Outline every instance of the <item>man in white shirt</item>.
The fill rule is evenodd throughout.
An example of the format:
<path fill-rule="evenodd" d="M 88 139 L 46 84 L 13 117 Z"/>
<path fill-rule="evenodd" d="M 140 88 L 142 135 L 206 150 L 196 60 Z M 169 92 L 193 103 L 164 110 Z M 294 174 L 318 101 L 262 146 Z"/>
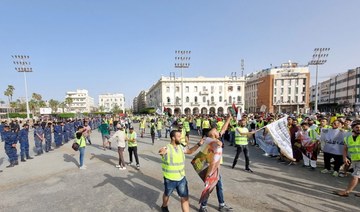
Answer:
<path fill-rule="evenodd" d="M 116 128 L 118 129 L 112 137 L 112 139 L 116 141 L 118 147 L 119 161 L 118 165 L 116 165 L 116 168 L 119 168 L 119 170 L 124 170 L 126 169 L 125 165 L 124 156 L 124 152 L 126 145 L 126 135 L 124 127 L 125 126 L 121 124 L 117 124 Z"/>

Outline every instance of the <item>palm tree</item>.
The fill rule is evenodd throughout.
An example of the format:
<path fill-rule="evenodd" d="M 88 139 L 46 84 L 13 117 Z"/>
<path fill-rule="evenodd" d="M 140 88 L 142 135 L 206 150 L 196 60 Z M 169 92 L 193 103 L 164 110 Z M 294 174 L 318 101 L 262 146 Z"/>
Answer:
<path fill-rule="evenodd" d="M 60 104 L 60 102 L 56 100 L 52 99 L 50 99 L 48 103 L 49 103 L 50 108 L 52 109 L 53 113 L 56 113 Z"/>
<path fill-rule="evenodd" d="M 60 104 L 59 102 L 59 106 L 62 110 L 62 113 L 64 113 L 64 110 L 66 106 L 66 103 L 65 102 L 61 102 Z"/>
<path fill-rule="evenodd" d="M 4 91 L 4 95 L 8 97 L 8 103 L 10 107 L 10 102 L 12 102 L 12 99 L 14 92 L 15 89 L 13 85 L 8 85 L 7 89 Z"/>
<path fill-rule="evenodd" d="M 69 111 L 70 108 L 72 103 L 73 103 L 73 99 L 69 97 L 67 97 L 64 102 L 65 103 L 67 107 L 67 111 Z"/>
<path fill-rule="evenodd" d="M 34 93 L 33 92 L 32 97 L 33 99 L 37 101 L 41 101 L 42 100 L 42 96 L 40 94 Z"/>
<path fill-rule="evenodd" d="M 15 109 L 18 108 L 18 105 L 16 101 L 12 101 L 14 102 L 10 102 L 10 107 L 11 107 L 13 112 L 15 112 Z"/>
<path fill-rule="evenodd" d="M 19 112 L 26 112 L 26 103 L 21 101 L 22 100 L 18 99 L 16 101 L 18 109 L 19 109 Z"/>

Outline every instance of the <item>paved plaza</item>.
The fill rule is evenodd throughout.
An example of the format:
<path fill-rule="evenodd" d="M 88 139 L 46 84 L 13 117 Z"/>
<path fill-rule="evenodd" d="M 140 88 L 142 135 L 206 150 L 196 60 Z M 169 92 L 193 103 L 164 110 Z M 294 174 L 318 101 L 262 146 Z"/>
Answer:
<path fill-rule="evenodd" d="M 12 168 L 5 168 L 8 164 L 7 158 L 4 151 L 4 143 L 1 143 L 0 160 L 0 167 L 3 171 L 0 175 L 0 211 L 159 211 L 162 202 L 163 182 L 161 167 L 161 158 L 157 153 L 158 149 L 168 143 L 169 139 L 163 138 L 155 141 L 155 145 L 152 146 L 148 128 L 146 138 L 138 138 L 138 150 L 141 166 L 140 170 L 128 166 L 126 171 L 114 168 L 118 161 L 118 155 L 114 144 L 113 149 L 104 151 L 101 147 L 101 137 L 99 132 L 94 131 L 92 135 L 93 145 L 86 146 L 86 155 L 85 162 L 88 170 L 79 170 L 78 164 L 79 153 L 72 150 L 71 142 L 54 151 L 35 158 Z M 359 211 L 360 205 L 360 199 L 352 194 L 347 198 L 341 198 L 330 193 L 334 190 L 344 189 L 351 177 L 339 178 L 333 177 L 329 174 L 320 174 L 322 164 L 320 159 L 320 167 L 315 171 L 310 171 L 299 164 L 290 166 L 280 163 L 274 158 L 265 157 L 260 149 L 254 147 L 250 147 L 250 166 L 255 173 L 243 172 L 244 164 L 243 155 L 234 170 L 230 168 L 235 154 L 235 148 L 226 144 L 224 151 L 224 163 L 221 168 L 226 203 L 234 208 L 235 211 Z M 190 163 L 192 156 L 187 156 L 187 162 L 186 173 L 189 184 L 191 211 L 198 211 L 198 202 L 203 186 L 202 182 L 193 169 Z M 180 211 L 180 201 L 175 192 L 170 200 L 169 211 Z M 218 202 L 214 191 L 209 199 L 209 211 L 217 211 Z M 192 145 L 199 141 L 200 137 L 192 135 L 190 139 Z M 30 137 L 32 148 L 34 145 L 32 131 Z M 128 152 L 126 151 L 124 160 L 128 161 Z M 137 124 L 134 129 L 139 129 Z M 360 192 L 358 187 L 355 192 Z"/>

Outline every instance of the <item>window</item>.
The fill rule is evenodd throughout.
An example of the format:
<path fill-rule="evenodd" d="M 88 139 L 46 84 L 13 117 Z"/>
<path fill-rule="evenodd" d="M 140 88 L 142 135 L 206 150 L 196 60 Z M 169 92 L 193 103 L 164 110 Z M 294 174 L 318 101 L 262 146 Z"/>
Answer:
<path fill-rule="evenodd" d="M 167 103 L 170 103 L 171 101 L 170 97 L 167 97 Z"/>
<path fill-rule="evenodd" d="M 299 90 L 297 86 L 295 89 L 295 94 L 298 94 L 298 90 Z"/>
<path fill-rule="evenodd" d="M 222 102 L 222 96 L 219 96 L 219 102 Z"/>
<path fill-rule="evenodd" d="M 198 99 L 196 95 L 194 98 L 194 102 L 197 103 L 198 101 Z"/>
<path fill-rule="evenodd" d="M 214 102 L 214 96 L 211 96 L 211 102 Z"/>
<path fill-rule="evenodd" d="M 284 80 L 282 78 L 281 82 L 281 86 L 284 86 Z"/>
<path fill-rule="evenodd" d="M 168 85 L 166 88 L 166 92 L 170 92 L 170 87 Z"/>
<path fill-rule="evenodd" d="M 194 92 L 198 92 L 198 87 L 196 86 L 194 86 Z"/>
<path fill-rule="evenodd" d="M 280 101 L 282 104 L 284 101 L 283 96 L 281 96 Z"/>
<path fill-rule="evenodd" d="M 206 97 L 204 95 L 203 97 L 203 101 L 205 104 L 206 100 Z"/>
<path fill-rule="evenodd" d="M 290 87 L 292 82 L 291 81 L 293 80 L 288 80 L 289 83 L 288 84 Z"/>
<path fill-rule="evenodd" d="M 211 86 L 211 92 L 214 92 L 215 89 L 214 86 Z"/>
<path fill-rule="evenodd" d="M 295 100 L 297 104 L 298 102 L 298 96 L 295 96 Z"/>
<path fill-rule="evenodd" d="M 296 85 L 297 87 L 299 83 L 299 79 L 296 79 Z"/>
<path fill-rule="evenodd" d="M 233 97 L 229 96 L 229 101 L 227 102 L 232 103 L 232 98 Z"/>
<path fill-rule="evenodd" d="M 222 86 L 219 86 L 219 91 L 222 92 Z"/>
<path fill-rule="evenodd" d="M 203 91 L 207 91 L 206 86 L 203 86 L 203 90 L 202 88 Z"/>
<path fill-rule="evenodd" d="M 186 100 L 186 102 L 189 102 L 189 97 L 187 95 Z"/>
<path fill-rule="evenodd" d="M 237 99 L 238 102 L 242 102 L 242 100 L 241 96 L 238 96 Z"/>
<path fill-rule="evenodd" d="M 228 91 L 233 91 L 233 86 L 228 86 Z"/>
<path fill-rule="evenodd" d="M 176 92 L 179 92 L 180 90 L 179 86 L 176 86 Z"/>
<path fill-rule="evenodd" d="M 189 92 L 189 86 L 186 86 L 185 88 L 185 92 Z"/>
<path fill-rule="evenodd" d="M 237 91 L 241 91 L 241 86 L 237 86 Z"/>
<path fill-rule="evenodd" d="M 283 95 L 284 89 L 285 88 L 281 88 L 281 90 L 280 94 Z"/>
<path fill-rule="evenodd" d="M 288 95 L 292 94 L 291 93 L 291 88 L 289 86 L 288 91 Z"/>
<path fill-rule="evenodd" d="M 276 95 L 277 91 L 276 87 L 274 90 L 274 95 Z"/>

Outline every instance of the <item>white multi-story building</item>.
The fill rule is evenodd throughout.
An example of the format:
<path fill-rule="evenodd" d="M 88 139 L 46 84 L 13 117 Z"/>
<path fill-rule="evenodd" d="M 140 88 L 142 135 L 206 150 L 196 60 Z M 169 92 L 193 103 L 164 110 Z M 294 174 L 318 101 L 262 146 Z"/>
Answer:
<path fill-rule="evenodd" d="M 133 105 L 132 109 L 134 113 L 138 113 L 139 112 L 138 109 L 138 98 L 136 97 L 134 97 L 133 101 Z"/>
<path fill-rule="evenodd" d="M 88 95 L 88 90 L 82 89 L 77 89 L 77 91 L 70 91 L 66 93 L 65 99 L 69 98 L 70 100 L 71 98 L 71 104 L 69 105 L 67 105 L 66 112 L 76 113 L 91 112 L 94 107 L 94 99 Z"/>
<path fill-rule="evenodd" d="M 351 69 L 346 72 L 341 73 L 331 77 L 329 79 L 322 82 L 318 83 L 319 92 L 318 101 L 318 107 L 320 111 L 325 112 L 335 112 L 353 111 L 360 112 L 360 67 L 356 67 L 358 68 Z M 315 86 L 312 86 L 311 90 L 312 92 L 311 97 L 311 101 L 315 103 Z"/>
<path fill-rule="evenodd" d="M 309 104 L 309 88 L 310 74 L 308 66 L 300 66 L 296 63 L 289 61 L 288 63 L 284 63 L 278 67 L 273 67 L 255 72 L 246 75 L 246 85 L 245 92 L 246 104 L 245 109 L 249 112 L 301 112 L 305 112 Z"/>
<path fill-rule="evenodd" d="M 178 114 L 182 111 L 182 114 L 222 114 L 226 113 L 227 108 L 232 106 L 233 102 L 238 107 L 239 107 L 243 110 L 245 102 L 244 94 L 245 90 L 245 81 L 243 77 L 239 77 L 233 76 L 234 77 L 212 78 L 199 77 L 193 78 L 187 78 L 161 77 L 159 81 L 150 88 L 146 96 L 148 106 L 151 107 L 162 109 L 166 108 L 167 111 L 172 114 L 174 113 Z"/>
<path fill-rule="evenodd" d="M 108 112 L 112 111 L 113 108 L 117 106 L 116 105 L 124 112 L 125 112 L 125 99 L 123 94 L 119 93 L 113 93 L 115 94 L 106 93 L 108 94 L 103 94 L 99 95 L 99 107 L 103 107 L 104 111 L 104 112 Z"/>

